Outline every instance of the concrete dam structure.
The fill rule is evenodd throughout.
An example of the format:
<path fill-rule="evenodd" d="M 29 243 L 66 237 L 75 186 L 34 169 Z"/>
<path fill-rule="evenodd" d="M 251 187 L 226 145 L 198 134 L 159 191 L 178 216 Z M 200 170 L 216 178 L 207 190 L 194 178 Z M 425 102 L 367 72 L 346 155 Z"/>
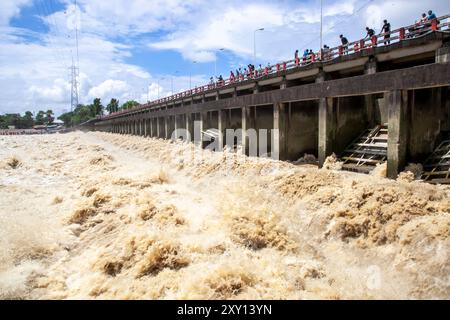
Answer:
<path fill-rule="evenodd" d="M 341 46 L 314 54 L 306 59 L 297 59 L 277 64 L 254 73 L 244 79 L 233 79 L 196 88 L 130 109 L 104 116 L 89 123 L 89 129 L 123 134 L 130 134 L 167 139 L 177 137 L 176 130 L 185 129 L 190 140 L 196 135 L 194 125 L 198 127 L 202 140 L 207 140 L 209 134 L 221 148 L 226 142 L 227 129 L 232 129 L 237 133 L 233 139 L 233 145 L 241 145 L 245 153 L 251 154 L 248 130 L 255 129 L 257 133 L 256 140 L 267 140 L 267 150 L 257 149 L 257 155 L 270 155 L 281 160 L 295 160 L 306 154 L 315 154 L 321 167 L 328 156 L 334 153 L 344 162 L 344 169 L 367 173 L 380 163 L 387 162 L 387 176 L 395 179 L 408 162 L 425 164 L 423 179 L 438 183 L 450 183 L 450 89 L 450 31 L 447 17 L 439 18 L 441 25 L 434 23 L 419 34 L 406 27 L 393 31 L 389 43 L 383 45 L 383 40 L 376 35 L 371 39 L 354 41 L 345 47 Z"/>

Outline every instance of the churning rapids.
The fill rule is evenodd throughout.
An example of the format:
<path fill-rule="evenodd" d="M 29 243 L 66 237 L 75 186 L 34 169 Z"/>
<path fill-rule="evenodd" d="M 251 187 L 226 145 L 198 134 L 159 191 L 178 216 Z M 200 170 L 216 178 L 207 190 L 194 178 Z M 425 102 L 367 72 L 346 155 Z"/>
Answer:
<path fill-rule="evenodd" d="M 249 158 L 226 151 L 218 153 L 198 149 L 191 144 L 115 134 L 74 132 L 76 133 L 35 136 L 0 136 L 0 299 L 315 299 L 450 298 L 450 201 L 450 187 L 432 185 L 407 179 L 389 180 L 376 175 L 363 175 L 263 159 Z"/>

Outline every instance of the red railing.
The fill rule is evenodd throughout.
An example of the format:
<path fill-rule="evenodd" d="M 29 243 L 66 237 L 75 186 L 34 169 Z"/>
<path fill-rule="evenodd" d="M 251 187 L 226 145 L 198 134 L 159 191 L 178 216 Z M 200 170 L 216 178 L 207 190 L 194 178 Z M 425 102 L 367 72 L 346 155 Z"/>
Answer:
<path fill-rule="evenodd" d="M 345 46 L 342 45 L 332 48 L 313 53 L 305 57 L 299 57 L 295 59 L 256 69 L 252 73 L 248 73 L 237 78 L 219 81 L 188 90 L 144 104 L 138 106 L 131 109 L 123 110 L 101 117 L 104 119 L 115 117 L 125 113 L 135 112 L 144 109 L 148 109 L 160 104 L 177 100 L 181 98 L 190 97 L 199 93 L 203 93 L 232 85 L 238 83 L 263 78 L 270 75 L 283 74 L 288 70 L 299 68 L 318 62 L 327 62 L 344 55 L 348 55 L 377 47 L 390 45 L 405 40 L 419 37 L 432 32 L 439 31 L 450 31 L 450 13 L 428 22 L 415 24 L 394 30 L 387 34 L 379 34 L 369 38 L 362 39 L 349 43 Z M 384 37 L 389 34 L 389 38 Z"/>

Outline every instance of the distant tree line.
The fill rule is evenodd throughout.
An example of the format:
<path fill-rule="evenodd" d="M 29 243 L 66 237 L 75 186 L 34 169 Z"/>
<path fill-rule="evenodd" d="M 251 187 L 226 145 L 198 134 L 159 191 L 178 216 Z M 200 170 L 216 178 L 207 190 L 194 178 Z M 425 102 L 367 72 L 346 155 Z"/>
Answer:
<path fill-rule="evenodd" d="M 54 120 L 54 116 L 53 111 L 49 109 L 45 112 L 40 110 L 35 117 L 31 111 L 26 111 L 23 116 L 18 113 L 12 113 L 8 114 L 0 115 L 0 129 L 6 129 L 10 126 L 13 126 L 17 129 L 29 129 L 36 125 L 47 125 L 52 124 Z"/>
<path fill-rule="evenodd" d="M 100 98 L 94 99 L 92 104 L 87 105 L 79 104 L 73 111 L 65 113 L 59 116 L 58 119 L 64 122 L 67 127 L 80 124 L 96 117 L 103 115 L 105 111 L 111 113 L 121 110 L 133 108 L 139 104 L 137 101 L 131 100 L 119 105 L 119 100 L 113 98 L 107 105 L 106 108 L 102 105 Z M 36 125 L 48 125 L 54 122 L 54 112 L 50 109 L 45 112 L 40 109 L 35 116 L 31 111 L 27 111 L 22 115 L 18 113 L 15 113 L 0 115 L 0 129 L 6 129 L 10 126 L 13 126 L 18 129 L 29 129 Z"/>
<path fill-rule="evenodd" d="M 79 104 L 73 111 L 65 113 L 58 117 L 59 120 L 63 121 L 66 126 L 71 126 L 80 124 L 104 114 L 105 110 L 109 113 L 117 112 L 117 111 L 125 109 L 130 109 L 140 104 L 133 100 L 128 101 L 123 104 L 119 107 L 119 100 L 113 98 L 107 105 L 106 108 L 102 105 L 100 98 L 94 99 L 92 104 L 87 105 Z"/>

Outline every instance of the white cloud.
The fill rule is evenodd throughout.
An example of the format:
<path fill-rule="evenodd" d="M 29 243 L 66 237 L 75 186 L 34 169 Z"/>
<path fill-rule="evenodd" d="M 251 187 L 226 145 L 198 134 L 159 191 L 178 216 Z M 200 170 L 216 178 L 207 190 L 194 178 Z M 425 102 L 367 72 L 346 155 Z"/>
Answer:
<path fill-rule="evenodd" d="M 3 0 L 1 1 L 0 2 L 0 26 L 2 26 L 7 25 L 11 18 L 15 17 L 15 16 L 19 15 L 22 6 L 28 5 L 33 1 L 31 0 Z"/>
<path fill-rule="evenodd" d="M 117 94 L 121 95 L 129 91 L 130 89 L 129 85 L 125 81 L 108 79 L 96 86 L 91 88 L 88 93 L 88 96 L 93 99 L 98 97 L 104 99 L 113 95 L 117 95 Z"/>
<path fill-rule="evenodd" d="M 76 16 L 72 0 L 61 0 L 66 4 L 66 8 L 42 20 L 49 26 L 49 33 L 41 33 L 29 30 L 11 27 L 8 22 L 19 15 L 22 7 L 32 4 L 32 0 L 1 0 L 0 6 L 0 86 L 2 90 L 0 97 L 0 112 L 22 112 L 28 109 L 53 108 L 56 112 L 68 109 L 70 104 L 70 73 L 68 68 L 76 54 L 74 43 L 74 20 L 79 27 L 80 77 L 80 103 L 90 103 L 97 95 L 106 104 L 110 98 L 147 100 L 147 92 L 150 99 L 168 95 L 174 90 L 176 92 L 206 83 L 211 75 L 201 74 L 190 75 L 180 74 L 176 77 L 160 74 L 129 62 L 136 48 L 150 50 L 168 50 L 180 53 L 185 60 L 173 60 L 173 65 L 185 65 L 194 60 L 200 64 L 215 61 L 219 48 L 226 48 L 221 55 L 221 62 L 226 59 L 231 68 L 248 64 L 253 61 L 253 31 L 263 26 L 265 30 L 256 34 L 257 63 L 275 62 L 292 58 L 295 49 L 318 49 L 320 12 L 319 0 L 296 1 L 292 0 L 278 1 L 273 0 L 261 1 L 251 0 L 244 2 L 238 0 L 218 1 L 196 0 L 189 1 L 179 0 L 78 0 L 80 16 Z M 324 43 L 334 47 L 338 42 L 338 34 L 343 33 L 352 41 L 364 36 L 366 25 L 379 30 L 383 18 L 387 18 L 394 28 L 412 23 L 423 12 L 433 8 L 438 15 L 449 13 L 447 1 L 433 0 L 425 1 L 415 0 L 339 0 L 325 0 L 324 5 Z"/>

